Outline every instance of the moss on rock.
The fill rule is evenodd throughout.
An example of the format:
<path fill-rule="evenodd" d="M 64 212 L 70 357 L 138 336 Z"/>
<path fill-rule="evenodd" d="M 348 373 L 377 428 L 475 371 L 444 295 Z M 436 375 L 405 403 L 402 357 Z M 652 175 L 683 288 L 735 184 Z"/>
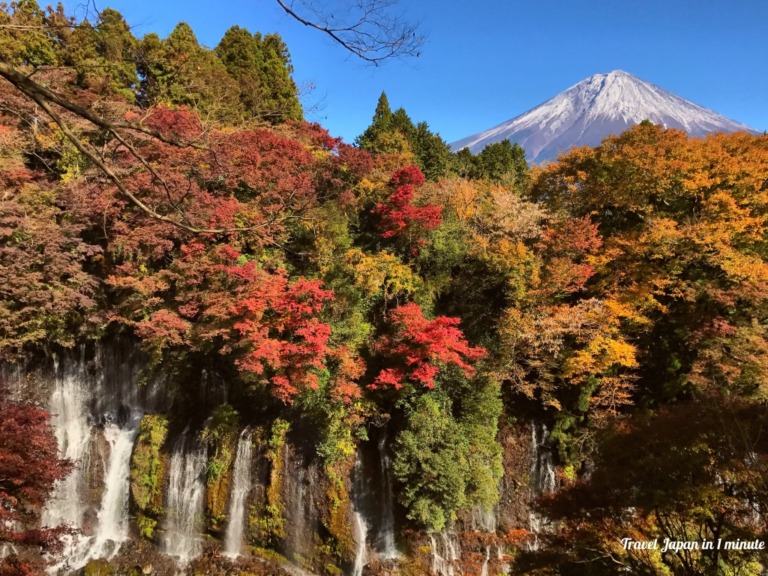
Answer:
<path fill-rule="evenodd" d="M 349 489 L 344 479 L 348 479 L 354 464 L 354 457 L 350 457 L 345 461 L 338 461 L 326 467 L 327 484 L 326 497 L 326 509 L 327 517 L 324 513 L 323 522 L 330 536 L 329 543 L 335 556 L 340 560 L 351 561 L 354 557 L 356 547 L 350 524 L 351 503 Z"/>
<path fill-rule="evenodd" d="M 156 414 L 148 414 L 143 417 L 139 427 L 136 443 L 131 461 L 130 488 L 132 502 L 137 510 L 137 521 L 139 530 L 143 538 L 151 539 L 159 519 L 163 513 L 163 486 L 167 470 L 166 455 L 162 452 L 168 433 L 168 421 L 165 416 Z"/>
<path fill-rule="evenodd" d="M 226 523 L 226 510 L 230 489 L 231 469 L 237 446 L 239 418 L 238 412 L 231 406 L 226 403 L 216 408 L 202 433 L 202 439 L 208 442 L 209 448 L 209 457 L 206 474 L 206 517 L 209 531 L 219 534 L 224 530 Z"/>
<path fill-rule="evenodd" d="M 106 559 L 94 559 L 87 563 L 83 570 L 83 576 L 113 576 L 115 573 L 115 569 Z"/>
<path fill-rule="evenodd" d="M 270 464 L 269 482 L 266 492 L 266 505 L 261 515 L 251 514 L 250 521 L 251 526 L 257 535 L 257 540 L 265 547 L 276 548 L 281 540 L 285 539 L 285 506 L 281 496 L 284 471 L 284 455 L 286 448 L 286 437 L 290 427 L 289 423 L 281 419 L 276 419 L 272 426 L 266 456 Z"/>

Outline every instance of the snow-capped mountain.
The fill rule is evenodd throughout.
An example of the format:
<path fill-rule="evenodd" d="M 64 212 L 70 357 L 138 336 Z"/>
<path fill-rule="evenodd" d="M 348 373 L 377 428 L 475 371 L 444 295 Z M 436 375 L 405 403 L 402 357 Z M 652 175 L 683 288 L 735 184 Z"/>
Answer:
<path fill-rule="evenodd" d="M 692 136 L 700 136 L 717 131 L 732 132 L 742 130 L 758 133 L 748 127 L 691 102 L 623 71 L 617 70 L 606 74 L 597 74 L 582 81 L 533 109 L 495 127 L 452 143 L 451 148 L 455 151 L 467 147 L 475 154 L 489 144 L 507 139 L 525 148 L 529 162 L 540 163 L 555 159 L 559 154 L 576 146 L 596 146 L 609 134 L 618 134 L 645 119 L 669 128 L 683 129 Z"/>

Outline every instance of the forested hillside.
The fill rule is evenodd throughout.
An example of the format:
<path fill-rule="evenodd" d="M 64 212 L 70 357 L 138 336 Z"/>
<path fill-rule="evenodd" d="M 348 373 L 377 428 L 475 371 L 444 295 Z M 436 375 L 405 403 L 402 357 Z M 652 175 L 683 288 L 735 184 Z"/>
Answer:
<path fill-rule="evenodd" d="M 25 0 L 0 9 L 0 279 L 0 358 L 4 364 L 0 394 L 0 574 L 38 574 L 49 561 L 55 573 L 114 574 L 271 574 L 298 569 L 320 574 L 552 574 L 759 575 L 768 563 L 764 550 L 718 547 L 662 551 L 664 541 L 765 541 L 768 515 L 768 137 L 739 133 L 698 139 L 645 122 L 595 148 L 577 148 L 544 167 L 528 169 L 523 150 L 505 140 L 480 152 L 453 154 L 438 135 L 381 96 L 369 127 L 350 145 L 304 119 L 287 48 L 279 36 L 232 27 L 213 50 L 199 45 L 191 28 L 181 22 L 168 37 L 135 37 L 118 11 L 106 9 L 97 23 L 79 22 Z M 75 512 L 62 513 L 62 478 L 69 474 Z M 659 549 L 629 549 L 620 539 L 661 542 Z M 41 525 L 74 527 L 55 554 L 63 530 L 39 531 Z M 54 435 L 67 462 L 53 457 Z M 67 417 L 68 401 L 81 412 Z"/>

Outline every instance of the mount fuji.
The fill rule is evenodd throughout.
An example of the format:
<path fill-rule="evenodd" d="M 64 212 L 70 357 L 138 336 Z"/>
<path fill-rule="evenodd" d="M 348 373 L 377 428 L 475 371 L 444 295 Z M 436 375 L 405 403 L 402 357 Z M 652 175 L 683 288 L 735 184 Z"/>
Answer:
<path fill-rule="evenodd" d="M 596 74 L 578 83 L 551 99 L 525 113 L 488 130 L 461 139 L 451 144 L 453 152 L 467 147 L 474 153 L 481 151 L 486 145 L 508 139 L 524 148 L 529 162 L 540 163 L 555 159 L 559 154 L 577 146 L 596 146 L 608 135 L 620 133 L 645 119 L 668 128 L 682 129 L 692 136 L 699 137 L 712 132 L 733 132 L 742 130 L 757 134 L 758 132 L 742 124 L 727 118 L 623 71 L 617 70 L 604 74 Z"/>

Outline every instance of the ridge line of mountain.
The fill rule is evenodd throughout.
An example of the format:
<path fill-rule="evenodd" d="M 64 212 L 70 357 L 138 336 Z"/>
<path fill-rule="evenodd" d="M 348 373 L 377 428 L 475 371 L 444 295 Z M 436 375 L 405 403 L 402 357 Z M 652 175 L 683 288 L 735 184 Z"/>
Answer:
<path fill-rule="evenodd" d="M 646 119 L 669 128 L 678 128 L 697 138 L 713 132 L 733 132 L 743 130 L 758 135 L 758 131 L 621 70 L 596 74 L 577 83 L 550 99 L 513 118 L 488 129 L 455 141 L 450 146 L 454 152 L 466 147 L 475 154 L 487 145 L 507 139 L 524 147 L 529 163 L 541 163 L 553 160 L 561 153 L 577 146 L 597 146 L 608 135 L 617 134 Z"/>

